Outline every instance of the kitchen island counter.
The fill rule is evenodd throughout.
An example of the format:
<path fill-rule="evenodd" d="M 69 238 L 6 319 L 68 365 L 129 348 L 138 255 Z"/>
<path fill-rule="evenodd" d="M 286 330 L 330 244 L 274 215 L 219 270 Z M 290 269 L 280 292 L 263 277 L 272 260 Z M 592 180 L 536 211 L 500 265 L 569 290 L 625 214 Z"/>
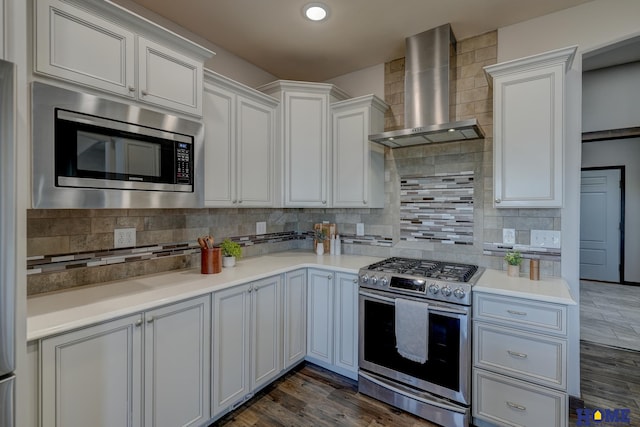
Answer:
<path fill-rule="evenodd" d="M 204 275 L 200 273 L 200 267 L 196 268 L 136 277 L 131 279 L 104 283 L 76 288 L 49 294 L 36 295 L 27 299 L 27 340 L 30 341 L 131 314 L 257 280 L 301 268 L 326 268 L 334 271 L 356 274 L 360 268 L 379 261 L 384 258 L 353 255 L 327 255 L 319 256 L 309 251 L 289 251 L 242 259 L 232 268 L 223 268 L 221 273 Z"/>

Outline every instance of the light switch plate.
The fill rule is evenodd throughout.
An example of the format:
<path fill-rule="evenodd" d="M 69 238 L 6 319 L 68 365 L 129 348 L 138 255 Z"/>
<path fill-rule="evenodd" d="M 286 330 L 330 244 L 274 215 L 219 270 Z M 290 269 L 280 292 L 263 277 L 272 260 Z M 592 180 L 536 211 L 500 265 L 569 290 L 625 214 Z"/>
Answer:
<path fill-rule="evenodd" d="M 356 235 L 359 236 L 364 236 L 364 223 L 357 223 L 356 226 Z"/>
<path fill-rule="evenodd" d="M 533 247 L 539 247 L 559 249 L 561 248 L 561 231 L 545 230 L 531 230 L 530 239 L 530 245 Z"/>
<path fill-rule="evenodd" d="M 259 235 L 266 234 L 266 222 L 262 221 L 264 222 L 256 222 L 256 235 Z"/>
<path fill-rule="evenodd" d="M 114 229 L 114 248 L 121 248 L 136 247 L 136 228 L 122 228 L 120 229 Z"/>
<path fill-rule="evenodd" d="M 506 228 L 502 230 L 503 232 L 503 244 L 515 244 L 515 229 L 506 229 Z"/>

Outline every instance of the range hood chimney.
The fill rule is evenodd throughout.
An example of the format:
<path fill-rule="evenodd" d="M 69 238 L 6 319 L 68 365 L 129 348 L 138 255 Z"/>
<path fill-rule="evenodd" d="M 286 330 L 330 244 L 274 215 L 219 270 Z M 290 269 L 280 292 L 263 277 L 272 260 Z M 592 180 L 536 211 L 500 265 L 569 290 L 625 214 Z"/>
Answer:
<path fill-rule="evenodd" d="M 453 122 L 449 121 L 450 111 L 454 103 L 449 101 L 456 96 L 454 84 L 455 76 L 456 41 L 449 23 L 407 38 L 406 37 L 404 107 L 405 129 L 386 132 L 368 136 L 370 140 L 394 148 L 416 145 L 483 138 L 484 134 L 475 119 Z"/>

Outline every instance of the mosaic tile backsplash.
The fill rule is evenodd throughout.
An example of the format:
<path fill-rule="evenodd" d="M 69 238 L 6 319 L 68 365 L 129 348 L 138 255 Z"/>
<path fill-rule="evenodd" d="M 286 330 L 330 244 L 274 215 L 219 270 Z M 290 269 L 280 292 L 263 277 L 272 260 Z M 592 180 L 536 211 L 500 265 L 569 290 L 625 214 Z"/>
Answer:
<path fill-rule="evenodd" d="M 435 241 L 447 244 L 460 244 L 469 245 L 473 244 L 474 210 L 473 204 L 474 194 L 474 171 L 463 171 L 458 173 L 443 173 L 430 176 L 401 176 L 400 181 L 400 240 L 415 241 L 420 240 Z"/>

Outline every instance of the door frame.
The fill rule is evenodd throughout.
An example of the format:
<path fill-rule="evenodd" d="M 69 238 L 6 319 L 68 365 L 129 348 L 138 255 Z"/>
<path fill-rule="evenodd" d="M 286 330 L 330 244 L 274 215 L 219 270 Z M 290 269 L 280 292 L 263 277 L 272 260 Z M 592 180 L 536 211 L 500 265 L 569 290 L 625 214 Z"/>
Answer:
<path fill-rule="evenodd" d="M 624 253 L 625 241 L 625 165 L 620 165 L 616 166 L 581 167 L 581 171 L 598 170 L 620 170 L 620 215 L 619 238 L 619 251 L 620 255 L 619 274 L 619 280 L 621 284 L 632 285 L 640 285 L 640 283 L 628 282 L 624 281 L 625 257 L 625 251 Z"/>

